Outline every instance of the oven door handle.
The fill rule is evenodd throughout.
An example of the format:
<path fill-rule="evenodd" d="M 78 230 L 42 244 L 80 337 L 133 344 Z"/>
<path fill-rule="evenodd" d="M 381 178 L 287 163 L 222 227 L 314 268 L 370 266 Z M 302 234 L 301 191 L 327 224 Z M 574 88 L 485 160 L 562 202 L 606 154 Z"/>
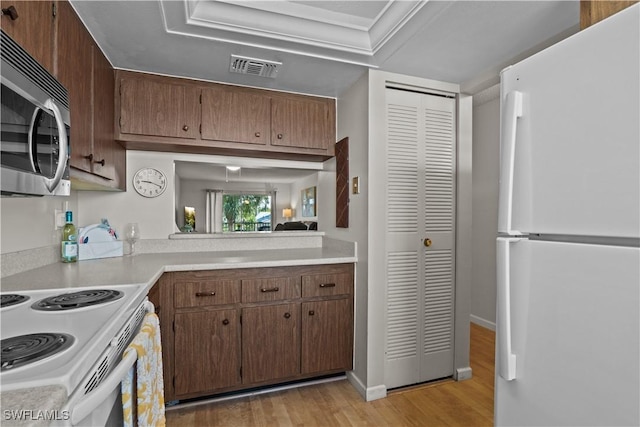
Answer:
<path fill-rule="evenodd" d="M 104 381 L 83 399 L 68 409 L 72 425 L 76 425 L 85 418 L 106 399 L 113 390 L 118 387 L 129 370 L 134 365 L 137 360 L 137 355 L 135 351 L 125 352 L 125 355 L 120 362 L 104 380 Z M 154 307 L 152 303 L 148 301 L 145 303 L 147 312 L 154 312 Z"/>

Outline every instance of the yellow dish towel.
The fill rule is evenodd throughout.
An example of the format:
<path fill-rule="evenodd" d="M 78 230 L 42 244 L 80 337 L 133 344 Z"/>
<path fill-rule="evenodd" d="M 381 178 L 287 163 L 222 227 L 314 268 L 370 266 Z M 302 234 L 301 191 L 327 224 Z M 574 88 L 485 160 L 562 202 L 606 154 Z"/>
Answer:
<path fill-rule="evenodd" d="M 138 426 L 165 426 L 164 397 L 163 387 L 162 358 L 159 322 L 158 316 L 154 313 L 147 313 L 140 331 L 133 341 L 125 351 L 123 357 L 133 350 L 137 353 L 136 373 L 137 377 L 134 394 L 134 370 L 133 365 L 121 384 L 124 421 L 124 426 L 128 427 L 136 425 L 133 420 L 136 415 Z M 135 408 L 138 410 L 134 413 L 132 398 L 133 395 L 137 396 Z"/>

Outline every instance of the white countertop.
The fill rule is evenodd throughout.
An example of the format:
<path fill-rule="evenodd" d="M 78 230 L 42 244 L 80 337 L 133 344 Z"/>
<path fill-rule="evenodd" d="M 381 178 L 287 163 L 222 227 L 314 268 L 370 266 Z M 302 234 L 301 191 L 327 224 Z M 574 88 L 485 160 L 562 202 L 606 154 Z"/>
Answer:
<path fill-rule="evenodd" d="M 347 263 L 355 263 L 357 259 L 352 252 L 334 248 L 320 247 L 314 248 L 279 249 L 273 250 L 190 252 L 142 254 L 114 258 L 80 261 L 71 264 L 57 263 L 2 278 L 0 287 L 3 293 L 24 290 L 59 289 L 99 286 L 111 286 L 137 284 L 150 288 L 164 272 L 242 268 L 269 267 Z"/>

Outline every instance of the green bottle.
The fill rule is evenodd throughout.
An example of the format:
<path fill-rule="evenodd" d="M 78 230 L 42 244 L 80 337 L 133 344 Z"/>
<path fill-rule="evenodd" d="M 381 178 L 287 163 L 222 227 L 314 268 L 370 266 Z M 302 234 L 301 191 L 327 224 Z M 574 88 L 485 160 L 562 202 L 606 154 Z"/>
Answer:
<path fill-rule="evenodd" d="M 77 261 L 78 249 L 77 236 L 76 229 L 72 221 L 72 211 L 66 211 L 66 222 L 62 230 L 61 253 L 62 262 L 69 263 Z"/>

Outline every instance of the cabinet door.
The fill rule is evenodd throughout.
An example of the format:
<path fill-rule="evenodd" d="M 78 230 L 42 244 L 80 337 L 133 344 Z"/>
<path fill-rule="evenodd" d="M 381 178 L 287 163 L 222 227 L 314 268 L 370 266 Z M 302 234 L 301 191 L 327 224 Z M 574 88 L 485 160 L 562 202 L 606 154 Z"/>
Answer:
<path fill-rule="evenodd" d="M 113 69 L 98 47 L 94 43 L 93 54 L 93 80 L 94 122 L 93 157 L 92 172 L 110 180 L 116 180 L 118 176 L 118 168 L 124 168 L 122 156 L 123 148 L 114 141 L 114 90 L 115 82 Z"/>
<path fill-rule="evenodd" d="M 302 374 L 336 370 L 351 370 L 353 354 L 353 298 L 344 298 L 336 300 L 318 301 L 302 303 L 302 351 L 301 370 Z"/>
<path fill-rule="evenodd" d="M 177 397 L 240 385 L 240 332 L 238 315 L 236 309 L 223 309 L 219 310 L 175 314 L 175 392 Z"/>
<path fill-rule="evenodd" d="M 269 141 L 271 129 L 270 123 L 271 115 L 270 98 L 264 95 L 248 91 L 218 87 L 202 89 L 202 139 L 257 144 L 265 145 Z"/>
<path fill-rule="evenodd" d="M 242 355 L 243 377 L 243 384 L 249 384 L 276 379 L 293 377 L 300 373 L 300 336 L 299 321 L 300 305 L 295 303 L 245 308 L 242 312 L 242 325 L 243 347 Z"/>
<path fill-rule="evenodd" d="M 92 172 L 92 163 L 89 159 L 92 152 L 93 135 L 92 122 L 92 65 L 93 41 L 71 6 L 66 2 L 60 2 L 58 6 L 57 60 L 57 78 L 69 90 L 71 129 L 70 141 L 71 147 L 71 158 L 70 163 L 72 167 L 88 172 Z"/>
<path fill-rule="evenodd" d="M 278 146 L 328 150 L 335 144 L 335 117 L 329 101 L 297 98 L 273 97 L 272 102 L 272 129 L 271 144 Z"/>
<path fill-rule="evenodd" d="M 6 1 L 4 0 L 0 2 L 2 9 L 14 7 L 18 15 L 18 19 L 12 20 L 8 14 L 2 14 L 1 19 L 1 24 L 2 30 L 6 33 L 52 74 L 54 74 L 53 62 L 54 48 L 53 42 L 55 31 L 53 12 L 54 1 Z"/>
<path fill-rule="evenodd" d="M 198 138 L 199 113 L 199 89 L 193 86 L 167 82 L 154 78 L 131 78 L 123 77 L 120 81 L 120 95 L 121 99 L 119 124 L 121 133 L 141 135 L 193 139 Z"/>

